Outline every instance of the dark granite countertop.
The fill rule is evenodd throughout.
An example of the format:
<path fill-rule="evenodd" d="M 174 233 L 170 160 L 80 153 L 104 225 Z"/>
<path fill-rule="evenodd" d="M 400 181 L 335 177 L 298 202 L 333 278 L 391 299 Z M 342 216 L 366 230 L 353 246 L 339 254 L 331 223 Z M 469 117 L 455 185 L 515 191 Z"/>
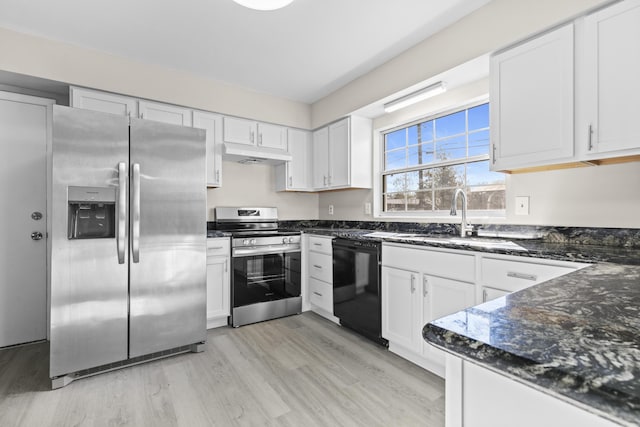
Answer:
<path fill-rule="evenodd" d="M 503 297 L 436 320 L 426 325 L 423 330 L 425 340 L 444 350 L 574 404 L 623 425 L 640 425 L 640 266 L 600 263 Z"/>
<path fill-rule="evenodd" d="M 208 229 L 207 232 L 207 238 L 213 238 L 230 237 L 233 235 L 232 234 L 228 232 L 219 231 L 214 229 Z"/>

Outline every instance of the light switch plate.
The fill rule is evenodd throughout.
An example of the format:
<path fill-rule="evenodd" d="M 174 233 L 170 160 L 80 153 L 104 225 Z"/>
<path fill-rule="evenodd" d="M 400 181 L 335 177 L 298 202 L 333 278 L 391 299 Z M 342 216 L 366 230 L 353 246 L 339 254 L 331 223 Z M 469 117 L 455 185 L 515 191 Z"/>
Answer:
<path fill-rule="evenodd" d="M 516 197 L 515 198 L 515 215 L 529 215 L 529 196 L 518 196 Z"/>
<path fill-rule="evenodd" d="M 364 205 L 364 213 L 367 215 L 371 215 L 372 213 L 372 206 L 370 202 L 366 202 Z"/>
<path fill-rule="evenodd" d="M 334 213 L 334 205 L 329 205 L 328 208 L 328 213 L 329 215 L 333 215 Z"/>

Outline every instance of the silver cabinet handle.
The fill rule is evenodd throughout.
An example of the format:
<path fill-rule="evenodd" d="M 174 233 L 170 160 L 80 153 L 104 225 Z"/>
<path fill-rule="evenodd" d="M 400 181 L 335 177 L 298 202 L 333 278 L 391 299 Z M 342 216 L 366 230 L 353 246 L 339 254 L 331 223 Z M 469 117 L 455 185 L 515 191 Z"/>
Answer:
<path fill-rule="evenodd" d="M 290 187 L 294 186 L 292 184 L 292 178 L 290 175 L 289 180 L 289 185 Z"/>
<path fill-rule="evenodd" d="M 42 240 L 43 236 L 43 234 L 42 233 L 38 231 L 33 231 L 30 236 L 32 240 L 39 241 L 37 240 Z"/>
<path fill-rule="evenodd" d="M 144 119 L 144 114 L 142 111 L 140 114 L 140 118 L 143 119 Z"/>
<path fill-rule="evenodd" d="M 428 278 L 427 276 L 423 276 L 423 297 L 425 297 L 425 299 L 428 295 Z"/>
<path fill-rule="evenodd" d="M 132 166 L 132 256 L 134 264 L 139 262 L 139 251 L 140 229 L 140 164 L 134 163 Z"/>
<path fill-rule="evenodd" d="M 485 302 L 486 302 L 488 298 L 488 293 L 486 289 L 483 289 L 483 291 L 482 296 L 483 294 L 482 301 Z"/>
<path fill-rule="evenodd" d="M 509 277 L 527 280 L 534 281 L 538 280 L 536 275 L 514 272 L 507 272 L 507 276 Z"/>
<path fill-rule="evenodd" d="M 223 249 L 223 246 L 215 246 L 213 247 L 209 247 L 209 249 L 214 249 L 216 250 Z"/>
<path fill-rule="evenodd" d="M 322 269 L 322 266 L 318 265 L 314 265 L 312 266 L 318 269 Z"/>
<path fill-rule="evenodd" d="M 496 145 L 494 144 L 492 144 L 492 156 L 493 154 L 492 163 L 495 164 L 496 162 Z"/>
<path fill-rule="evenodd" d="M 323 176 L 323 185 L 326 186 L 327 186 L 327 176 L 325 176 L 327 175 Z"/>
<path fill-rule="evenodd" d="M 259 133 L 258 138 L 258 145 L 262 145 L 262 133 Z"/>
<path fill-rule="evenodd" d="M 225 259 L 224 267 L 224 271 L 227 272 L 228 272 L 228 259 Z"/>
<path fill-rule="evenodd" d="M 327 180 L 329 187 L 332 183 L 332 177 L 330 173 L 328 176 L 328 178 Z"/>
<path fill-rule="evenodd" d="M 314 246 L 322 246 L 322 244 L 320 243 L 314 243 Z"/>
<path fill-rule="evenodd" d="M 588 150 L 591 151 L 592 151 L 593 147 L 593 139 L 592 141 L 593 129 L 592 124 L 589 124 L 588 131 Z"/>
<path fill-rule="evenodd" d="M 220 170 L 217 170 L 216 173 L 216 183 L 219 183 L 220 179 Z"/>
<path fill-rule="evenodd" d="M 314 291 L 313 294 L 317 295 L 318 296 L 322 297 L 322 294 Z"/>
<path fill-rule="evenodd" d="M 118 203 L 117 210 L 118 208 L 117 227 L 117 242 L 118 264 L 125 264 L 125 252 L 127 209 L 126 173 L 127 169 L 125 162 L 118 162 Z"/>
<path fill-rule="evenodd" d="M 254 131 L 251 131 L 250 134 L 250 140 L 252 144 L 254 141 Z"/>
<path fill-rule="evenodd" d="M 415 287 L 415 275 L 412 274 L 411 277 L 411 291 L 412 295 L 414 293 L 416 288 Z"/>

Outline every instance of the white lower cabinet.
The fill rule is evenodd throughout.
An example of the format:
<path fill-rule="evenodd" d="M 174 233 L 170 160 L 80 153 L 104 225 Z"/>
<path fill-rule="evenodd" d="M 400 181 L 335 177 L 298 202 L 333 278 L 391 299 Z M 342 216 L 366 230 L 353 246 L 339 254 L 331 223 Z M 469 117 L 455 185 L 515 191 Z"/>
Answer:
<path fill-rule="evenodd" d="M 445 376 L 445 353 L 427 343 L 422 336 L 422 329 L 429 322 L 483 302 L 488 301 L 571 272 L 588 265 L 576 263 L 491 254 L 462 250 L 452 250 L 391 243 L 384 243 L 382 247 L 382 336 L 388 340 L 391 351 L 441 376 Z"/>
<path fill-rule="evenodd" d="M 602 427 L 611 427 L 619 425 L 576 406 L 495 372 L 452 355 L 447 355 L 445 420 L 447 427 L 511 427 L 515 425 L 519 427 L 559 426 Z"/>
<path fill-rule="evenodd" d="M 304 278 L 307 284 L 302 288 L 307 290 L 303 300 L 307 301 L 311 310 L 324 317 L 336 323 L 339 321 L 333 314 L 333 269 L 332 236 L 309 235 L 305 235 L 304 254 L 306 261 L 306 274 Z"/>
<path fill-rule="evenodd" d="M 207 329 L 226 325 L 228 316 L 230 315 L 230 243 L 229 238 L 209 238 L 207 241 L 207 302 L 206 306 L 207 318 Z"/>

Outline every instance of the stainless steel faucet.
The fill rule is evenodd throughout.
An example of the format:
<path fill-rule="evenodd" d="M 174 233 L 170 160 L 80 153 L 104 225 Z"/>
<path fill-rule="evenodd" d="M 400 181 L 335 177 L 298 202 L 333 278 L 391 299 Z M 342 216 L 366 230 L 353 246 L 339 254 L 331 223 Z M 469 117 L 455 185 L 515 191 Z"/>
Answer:
<path fill-rule="evenodd" d="M 460 233 L 461 237 L 465 237 L 473 232 L 473 225 L 467 223 L 466 212 L 467 214 L 467 199 L 466 194 L 463 189 L 457 188 L 452 201 L 450 213 L 451 216 L 457 216 L 456 204 L 457 205 L 458 196 L 461 195 L 462 199 L 462 218 L 461 222 Z"/>

